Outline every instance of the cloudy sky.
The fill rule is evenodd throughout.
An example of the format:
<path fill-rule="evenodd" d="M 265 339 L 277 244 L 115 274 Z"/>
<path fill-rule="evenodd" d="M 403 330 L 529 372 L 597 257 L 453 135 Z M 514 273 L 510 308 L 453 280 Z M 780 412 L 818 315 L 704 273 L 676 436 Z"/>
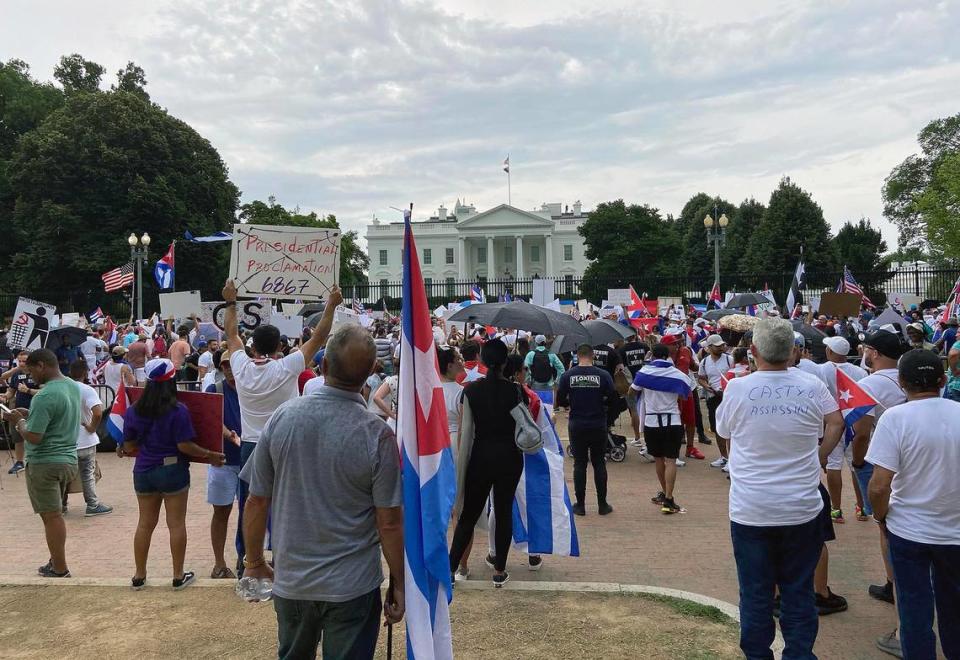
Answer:
<path fill-rule="evenodd" d="M 115 71 L 130 59 L 145 67 L 152 99 L 195 127 L 219 149 L 246 201 L 274 195 L 285 206 L 336 214 L 348 228 L 362 229 L 374 214 L 387 221 L 399 218 L 389 207 L 414 203 L 416 218 L 463 197 L 483 209 L 506 201 L 506 179 L 500 164 L 508 153 L 512 164 L 514 205 L 529 209 L 543 202 L 582 200 L 586 209 L 611 198 L 648 203 L 674 214 L 699 190 L 737 201 L 752 196 L 765 202 L 783 174 L 811 192 L 834 227 L 863 215 L 879 221 L 891 246 L 896 232 L 881 216 L 880 188 L 891 167 L 916 150 L 915 136 L 928 120 L 960 112 L 959 2 L 717 0 L 440 0 L 416 2 L 381 0 L 89 0 L 81 4 L 44 0 L 6 0 L 0 31 L 0 59 L 25 58 L 38 78 L 49 78 L 60 55 L 77 51 Z"/>

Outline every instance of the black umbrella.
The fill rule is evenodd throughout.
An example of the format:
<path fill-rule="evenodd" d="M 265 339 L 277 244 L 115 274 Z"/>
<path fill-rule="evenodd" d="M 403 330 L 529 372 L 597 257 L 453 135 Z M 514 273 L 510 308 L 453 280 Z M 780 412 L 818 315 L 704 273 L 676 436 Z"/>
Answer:
<path fill-rule="evenodd" d="M 633 329 L 617 322 L 606 319 L 600 319 L 598 320 L 589 320 L 585 321 L 581 324 L 589 334 L 592 345 L 612 343 L 622 339 L 627 339 L 637 332 Z"/>
<path fill-rule="evenodd" d="M 587 330 L 570 316 L 553 310 L 519 301 L 496 303 L 474 304 L 458 311 L 448 319 L 451 321 L 473 323 L 522 330 L 535 333 L 554 335 L 570 335 L 582 342 L 590 340 Z"/>
<path fill-rule="evenodd" d="M 742 293 L 734 296 L 725 306 L 727 308 L 738 308 L 747 307 L 753 305 L 770 303 L 770 299 L 761 294 L 755 293 Z"/>
<path fill-rule="evenodd" d="M 325 307 L 325 303 L 307 303 L 299 310 L 298 315 L 308 317 L 318 312 L 322 312 Z"/>
<path fill-rule="evenodd" d="M 718 321 L 720 318 L 739 313 L 735 311 L 730 309 L 714 309 L 706 312 L 703 316 L 706 320 L 713 321 Z"/>
<path fill-rule="evenodd" d="M 45 348 L 55 351 L 62 346 L 78 346 L 84 342 L 88 335 L 85 329 L 72 326 L 63 326 L 52 329 L 47 338 Z"/>

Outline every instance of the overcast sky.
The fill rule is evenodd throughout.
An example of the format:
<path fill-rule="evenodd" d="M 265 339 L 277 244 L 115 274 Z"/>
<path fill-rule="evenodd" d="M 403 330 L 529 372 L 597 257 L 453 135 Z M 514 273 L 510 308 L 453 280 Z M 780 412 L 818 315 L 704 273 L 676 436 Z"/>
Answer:
<path fill-rule="evenodd" d="M 892 248 L 897 235 L 881 215 L 880 186 L 892 167 L 916 150 L 916 134 L 929 120 L 960 112 L 960 2 L 713 0 L 437 0 L 432 2 L 283 0 L 88 0 L 82 3 L 41 0 L 5 0 L 0 30 L 0 59 L 24 58 L 37 78 L 48 79 L 61 54 L 77 52 L 106 66 L 111 75 L 131 59 L 145 69 L 151 98 L 213 141 L 246 201 L 274 195 L 285 206 L 336 214 L 347 228 L 362 229 L 375 213 L 385 222 L 400 218 L 390 207 L 415 203 L 415 219 L 463 197 L 481 210 L 506 201 L 506 178 L 500 165 L 508 153 L 512 164 L 514 206 L 530 209 L 544 202 L 582 200 L 586 209 L 611 199 L 648 203 L 675 215 L 690 196 L 701 191 L 737 202 L 752 196 L 764 202 L 784 174 L 812 193 L 834 228 L 864 215 L 878 222 Z"/>

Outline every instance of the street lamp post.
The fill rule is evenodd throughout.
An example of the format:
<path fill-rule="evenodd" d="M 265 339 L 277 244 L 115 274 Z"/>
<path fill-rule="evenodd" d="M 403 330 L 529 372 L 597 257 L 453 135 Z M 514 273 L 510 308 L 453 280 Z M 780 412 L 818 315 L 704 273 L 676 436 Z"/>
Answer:
<path fill-rule="evenodd" d="M 721 245 L 725 243 L 725 230 L 730 221 L 724 213 L 717 218 L 718 208 L 715 204 L 713 215 L 706 215 L 703 221 L 707 234 L 707 242 L 708 246 L 712 243 L 714 247 L 714 266 L 715 284 L 719 284 L 719 249 Z"/>
<path fill-rule="evenodd" d="M 137 319 L 143 319 L 143 310 L 142 299 L 143 295 L 142 286 L 142 269 L 148 258 L 148 250 L 151 240 L 150 235 L 145 232 L 139 239 L 134 232 L 128 238 L 128 243 L 131 248 L 131 259 L 134 263 L 135 267 L 135 286 L 137 306 Z"/>

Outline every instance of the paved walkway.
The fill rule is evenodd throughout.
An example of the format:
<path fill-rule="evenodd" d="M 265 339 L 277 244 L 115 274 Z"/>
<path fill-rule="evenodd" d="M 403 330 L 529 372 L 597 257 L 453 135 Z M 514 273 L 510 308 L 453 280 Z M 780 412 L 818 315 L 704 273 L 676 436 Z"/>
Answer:
<path fill-rule="evenodd" d="M 689 591 L 736 604 L 739 596 L 726 515 L 728 482 L 721 471 L 707 466 L 718 454 L 714 446 L 702 447 L 708 461 L 692 461 L 679 471 L 676 499 L 689 510 L 685 515 L 665 516 L 648 500 L 657 490 L 654 465 L 641 463 L 633 451 L 623 464 L 609 463 L 609 499 L 616 511 L 606 518 L 596 515 L 596 502 L 588 496 L 587 517 L 577 518 L 582 554 L 579 558 L 546 557 L 541 572 L 527 572 L 513 554 L 508 567 L 517 579 L 551 582 L 596 582 L 647 585 Z M 872 600 L 866 594 L 867 585 L 883 576 L 875 525 L 850 518 L 845 525 L 837 525 L 837 541 L 831 543 L 830 583 L 834 592 L 849 598 L 849 611 L 822 618 L 816 651 L 821 658 L 889 658 L 875 649 L 874 639 L 896 626 L 894 607 Z M 112 515 L 84 519 L 82 495 L 71 495 L 71 507 L 67 515 L 69 567 L 75 577 L 129 577 L 133 571 L 132 540 L 138 514 L 132 488 L 132 461 L 102 452 L 99 456 L 103 477 L 97 489 L 103 501 L 116 507 Z M 0 578 L 33 576 L 47 557 L 40 521 L 30 511 L 23 478 L 5 475 L 11 460 L 4 454 L 0 496 Z M 213 564 L 209 538 L 210 507 L 205 503 L 205 466 L 194 465 L 188 515 L 187 568 L 207 577 Z M 161 520 L 153 540 L 147 575 L 166 580 L 170 573 L 168 536 Z M 479 548 L 471 561 L 474 579 L 486 580 L 491 572 L 483 565 Z M 853 512 L 852 487 L 845 482 L 843 510 Z M 228 541 L 227 560 L 230 566 L 236 561 L 232 541 Z M 622 433 L 630 437 L 628 418 L 624 416 Z M 557 429 L 565 429 L 565 419 L 561 413 Z M 231 540 L 235 527 L 235 513 L 228 533 Z M 588 494 L 592 486 L 592 476 L 588 476 Z M 572 484 L 568 462 L 568 483 Z"/>

